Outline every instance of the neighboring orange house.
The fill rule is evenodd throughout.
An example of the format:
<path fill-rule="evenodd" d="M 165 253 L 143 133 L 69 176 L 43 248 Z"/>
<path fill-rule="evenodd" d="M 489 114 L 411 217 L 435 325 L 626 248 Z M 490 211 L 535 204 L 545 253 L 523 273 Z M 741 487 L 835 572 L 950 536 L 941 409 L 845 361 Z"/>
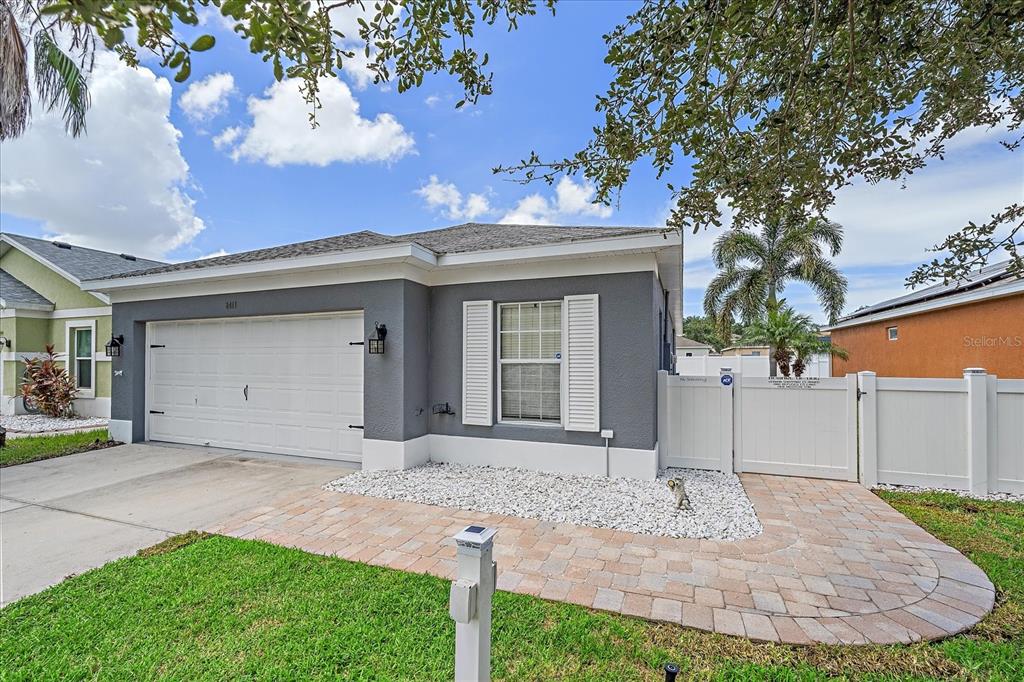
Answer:
<path fill-rule="evenodd" d="M 832 376 L 843 376 L 848 373 L 869 370 L 880 376 L 899 377 L 961 377 L 965 368 L 980 367 L 1002 378 L 1024 378 L 1024 279 L 1014 277 L 1007 272 L 1007 262 L 984 268 L 968 280 L 957 285 L 936 285 L 861 309 L 830 327 L 832 343 L 849 351 L 849 360 L 833 359 Z"/>

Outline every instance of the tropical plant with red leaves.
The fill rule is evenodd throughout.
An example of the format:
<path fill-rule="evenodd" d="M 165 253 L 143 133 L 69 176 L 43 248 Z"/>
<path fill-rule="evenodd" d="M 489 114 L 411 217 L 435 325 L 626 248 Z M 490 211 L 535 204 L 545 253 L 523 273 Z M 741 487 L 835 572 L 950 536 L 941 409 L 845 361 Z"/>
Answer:
<path fill-rule="evenodd" d="M 42 358 L 26 358 L 25 363 L 24 379 L 20 387 L 20 393 L 27 412 L 40 412 L 51 417 L 68 417 L 74 415 L 74 402 L 78 391 L 73 378 L 69 374 L 66 368 L 58 365 L 59 359 L 52 344 L 47 344 Z"/>

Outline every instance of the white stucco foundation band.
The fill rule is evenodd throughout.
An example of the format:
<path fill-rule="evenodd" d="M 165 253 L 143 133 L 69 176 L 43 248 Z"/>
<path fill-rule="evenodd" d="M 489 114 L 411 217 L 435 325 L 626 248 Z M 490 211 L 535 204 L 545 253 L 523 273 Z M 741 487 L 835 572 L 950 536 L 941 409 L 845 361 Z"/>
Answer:
<path fill-rule="evenodd" d="M 122 420 L 110 419 L 108 423 L 108 434 L 110 439 L 124 443 L 132 443 L 132 420 Z"/>
<path fill-rule="evenodd" d="M 363 439 L 363 470 L 404 469 L 422 465 L 429 461 L 465 465 L 515 467 L 538 471 L 579 474 L 604 475 L 606 470 L 606 452 L 604 446 L 596 446 L 430 434 L 405 442 Z M 610 447 L 607 452 L 607 468 L 610 476 L 653 480 L 657 475 L 658 460 L 657 449 L 648 450 Z"/>

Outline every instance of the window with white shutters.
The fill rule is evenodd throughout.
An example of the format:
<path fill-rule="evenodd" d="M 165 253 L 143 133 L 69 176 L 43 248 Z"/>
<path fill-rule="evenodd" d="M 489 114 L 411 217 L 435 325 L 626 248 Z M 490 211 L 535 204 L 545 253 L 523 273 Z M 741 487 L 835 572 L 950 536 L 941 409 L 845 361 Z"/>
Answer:
<path fill-rule="evenodd" d="M 599 341 L 598 295 L 566 296 L 563 303 L 563 327 L 564 345 L 563 376 L 565 403 L 565 415 L 564 426 L 566 430 L 596 432 L 600 430 Z"/>
<path fill-rule="evenodd" d="M 501 421 L 530 422 L 561 424 L 562 301 L 544 301 L 505 304 L 499 305 L 499 400 Z"/>
<path fill-rule="evenodd" d="M 493 301 L 463 301 L 463 312 L 462 424 L 479 425 L 490 426 L 493 422 Z"/>

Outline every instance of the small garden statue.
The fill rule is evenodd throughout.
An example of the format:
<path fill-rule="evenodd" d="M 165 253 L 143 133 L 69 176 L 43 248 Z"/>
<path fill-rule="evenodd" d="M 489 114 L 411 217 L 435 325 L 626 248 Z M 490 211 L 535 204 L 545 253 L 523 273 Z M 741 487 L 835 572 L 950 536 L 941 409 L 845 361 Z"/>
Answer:
<path fill-rule="evenodd" d="M 667 484 L 670 490 L 674 493 L 678 510 L 690 510 L 690 503 L 687 495 L 685 489 L 684 481 L 682 477 L 677 477 L 668 480 Z"/>

